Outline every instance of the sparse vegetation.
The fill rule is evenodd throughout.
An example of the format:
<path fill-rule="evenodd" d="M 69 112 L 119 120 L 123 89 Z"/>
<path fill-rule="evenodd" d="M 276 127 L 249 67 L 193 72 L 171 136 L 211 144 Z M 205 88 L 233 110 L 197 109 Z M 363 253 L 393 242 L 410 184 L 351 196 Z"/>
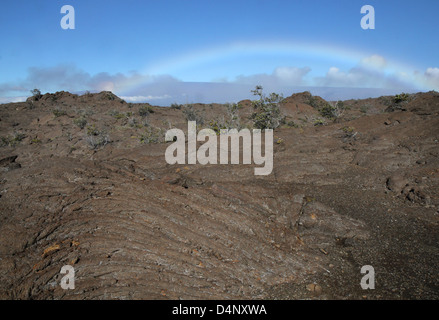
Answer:
<path fill-rule="evenodd" d="M 353 127 L 346 126 L 340 129 L 345 133 L 350 133 L 354 132 L 355 128 Z"/>
<path fill-rule="evenodd" d="M 95 149 L 99 148 L 104 146 L 110 142 L 110 140 L 107 134 L 101 133 L 101 134 L 94 136 L 88 136 L 86 137 L 86 141 L 90 148 Z"/>
<path fill-rule="evenodd" d="M 30 144 L 40 144 L 42 141 L 36 137 L 32 139 L 31 138 Z"/>
<path fill-rule="evenodd" d="M 285 125 L 289 128 L 299 128 L 299 125 L 297 124 L 292 120 L 285 123 Z"/>
<path fill-rule="evenodd" d="M 170 108 L 173 109 L 178 109 L 178 110 L 182 109 L 182 105 L 180 104 L 174 103 L 172 104 L 171 104 Z"/>
<path fill-rule="evenodd" d="M 224 122 L 224 118 L 222 122 L 217 120 L 211 120 L 209 123 L 209 128 L 215 131 L 216 134 L 219 135 L 222 129 L 229 129 L 229 128 Z"/>
<path fill-rule="evenodd" d="M 255 90 L 250 91 L 256 96 L 259 96 L 259 99 L 252 102 L 255 110 L 256 110 L 251 117 L 253 121 L 255 128 L 262 129 L 275 129 L 281 125 L 285 118 L 282 114 L 280 109 L 280 105 L 283 98 L 281 94 L 271 93 L 268 97 L 263 94 L 262 90 L 263 90 L 262 86 L 256 86 Z"/>
<path fill-rule="evenodd" d="M 131 127 L 141 127 L 141 125 L 137 123 L 137 119 L 134 117 L 132 116 L 128 118 L 127 124 Z"/>
<path fill-rule="evenodd" d="M 16 132 L 11 136 L 1 137 L 0 140 L 0 145 L 1 147 L 6 146 L 11 146 L 13 147 L 17 145 L 25 138 L 26 138 L 26 135 L 21 133 Z"/>
<path fill-rule="evenodd" d="M 240 130 L 242 127 L 240 122 L 240 118 L 238 113 L 238 109 L 242 107 L 238 104 L 234 103 L 228 103 L 224 106 L 226 106 L 228 119 L 226 120 L 224 116 L 218 119 L 212 120 L 210 120 L 208 124 L 210 129 L 214 130 L 215 131 L 217 135 L 219 135 L 221 130 L 224 129 L 235 129 Z"/>
<path fill-rule="evenodd" d="M 329 119 L 333 119 L 336 117 L 335 112 L 335 108 L 332 106 L 328 104 L 319 109 L 319 112 L 321 115 L 322 116 Z"/>
<path fill-rule="evenodd" d="M 94 124 L 92 125 L 87 127 L 87 135 L 86 139 L 85 139 L 90 148 L 95 149 L 102 147 L 111 142 L 108 135 L 107 135 L 105 131 L 97 129 Z"/>
<path fill-rule="evenodd" d="M 98 130 L 94 124 L 90 126 L 87 126 L 87 135 L 90 136 L 95 136 L 99 135 L 100 131 Z"/>
<path fill-rule="evenodd" d="M 196 121 L 197 123 L 197 125 L 203 125 L 204 123 L 204 118 L 197 113 L 194 109 L 193 105 L 192 104 L 188 104 L 183 107 L 183 113 L 188 121 Z"/>
<path fill-rule="evenodd" d="M 108 92 L 107 94 L 106 92 L 105 98 L 111 101 L 115 100 L 116 98 L 116 96 L 110 92 Z"/>
<path fill-rule="evenodd" d="M 73 121 L 73 123 L 79 127 L 80 129 L 84 129 L 87 123 L 87 122 L 86 118 L 82 116 L 83 117 L 77 118 L 76 117 Z"/>
<path fill-rule="evenodd" d="M 333 105 L 332 105 L 328 103 L 325 104 L 319 109 L 319 113 L 324 117 L 331 120 L 335 120 L 339 118 L 343 115 L 345 110 L 344 104 L 342 101 L 338 101 Z"/>
<path fill-rule="evenodd" d="M 32 95 L 34 101 L 38 101 L 42 96 L 41 91 L 38 89 L 36 88 L 30 91 Z"/>
<path fill-rule="evenodd" d="M 366 104 L 367 105 L 362 105 L 360 108 L 360 112 L 364 113 L 366 114 L 370 108 L 370 105 Z"/>
<path fill-rule="evenodd" d="M 229 120 L 228 127 L 230 128 L 241 129 L 241 122 L 239 114 L 239 109 L 243 108 L 242 107 L 242 106 L 236 103 L 227 103 L 226 106 L 228 112 Z"/>
<path fill-rule="evenodd" d="M 309 92 L 307 92 L 305 93 L 309 93 L 309 97 L 307 103 L 309 105 L 316 109 L 320 108 L 319 107 L 316 97 L 315 97 Z"/>
<path fill-rule="evenodd" d="M 149 114 L 154 112 L 153 108 L 149 105 L 144 105 L 146 106 L 141 106 L 139 109 L 139 115 L 143 117 L 145 117 Z"/>
<path fill-rule="evenodd" d="M 279 102 L 279 126 L 269 135 L 253 134 L 255 113 L 263 113 L 263 108 L 254 109 L 249 99 L 238 103 L 192 104 L 193 116 L 205 118 L 201 129 L 251 129 L 235 137 L 208 137 L 189 135 L 183 103 L 180 110 L 151 105 L 155 113 L 139 116 L 139 108 L 148 104 L 121 105 L 118 99 L 110 102 L 99 92 L 83 99 L 67 93 L 45 94 L 31 111 L 25 102 L 3 104 L 0 125 L 0 200 L 3 217 L 0 235 L 1 251 L 8 261 L 0 264 L 0 271 L 8 280 L 0 290 L 2 297 L 18 299 L 63 298 L 67 293 L 54 287 L 61 277 L 53 278 L 51 273 L 29 292 L 29 286 L 46 273 L 64 262 L 80 269 L 82 278 L 92 278 L 97 275 L 93 268 L 81 269 L 84 264 L 96 266 L 102 262 L 100 273 L 110 275 L 100 279 L 98 292 L 95 282 L 81 287 L 73 296 L 82 299 L 101 297 L 113 287 L 117 276 L 122 280 L 114 297 L 126 297 L 136 290 L 138 298 L 149 297 L 153 291 L 162 297 L 201 298 L 206 291 L 190 290 L 206 284 L 206 275 L 217 279 L 219 289 L 214 292 L 219 297 L 256 297 L 264 295 L 274 299 L 374 298 L 387 299 L 406 297 L 438 298 L 436 287 L 426 287 L 410 292 L 420 283 L 435 283 L 438 271 L 435 247 L 431 245 L 436 239 L 439 179 L 438 94 L 419 93 L 398 104 L 394 102 L 394 94 L 387 96 L 390 106 L 408 111 L 389 114 L 379 114 L 386 107 L 376 98 L 328 102 L 318 96 L 314 97 L 316 108 L 306 105 L 309 95 L 298 92 Z M 386 281 L 390 290 L 364 291 L 358 288 L 361 277 L 358 267 L 371 258 L 375 261 L 398 261 L 387 265 L 384 271 L 397 275 Z M 163 277 L 162 281 L 134 283 L 129 278 L 138 271 L 138 266 L 124 262 L 134 261 L 141 250 L 152 252 L 151 264 L 161 264 L 162 275 L 179 269 L 184 277 Z M 319 111 L 327 102 L 339 123 L 322 116 Z M 181 129 L 169 142 L 164 141 L 167 129 Z M 346 263 L 347 253 L 352 253 L 355 260 L 362 254 L 365 258 L 352 264 Z M 144 269 L 144 278 L 154 277 L 157 268 Z M 239 255 L 230 252 L 230 242 L 237 253 L 247 251 L 244 263 Z M 54 108 L 65 110 L 68 114 L 55 119 Z M 257 175 L 258 168 L 272 169 L 266 177 Z M 362 105 L 371 106 L 366 116 L 359 111 Z M 160 252 L 170 253 L 165 264 L 160 259 Z M 342 286 L 332 286 L 340 277 L 347 279 Z M 280 284 L 267 293 L 267 282 Z M 168 252 L 169 238 L 173 238 L 174 252 Z M 253 85 L 247 93 L 253 101 L 261 98 L 250 94 Z M 302 270 L 324 270 L 314 275 Z M 190 276 L 195 269 L 202 277 Z M 121 236 L 113 237 L 111 231 L 120 232 Z M 115 269 L 111 262 L 122 262 Z M 336 107 L 345 112 L 340 117 Z M 231 277 L 245 281 L 230 281 Z"/>
<path fill-rule="evenodd" d="M 67 112 L 64 110 L 62 110 L 58 108 L 57 108 L 53 110 L 52 111 L 52 112 L 56 118 L 62 116 L 67 115 Z"/>
<path fill-rule="evenodd" d="M 343 138 L 345 142 L 351 139 L 356 137 L 358 133 L 354 127 L 349 126 L 345 126 L 340 129 L 343 133 L 344 133 L 342 137 Z"/>
<path fill-rule="evenodd" d="M 409 97 L 409 94 L 405 93 L 400 93 L 402 94 L 398 94 L 394 96 L 393 101 L 398 104 L 399 103 L 408 101 Z"/>
<path fill-rule="evenodd" d="M 127 113 L 120 112 L 116 110 L 113 110 L 109 112 L 109 115 L 115 118 L 116 119 L 127 119 L 132 116 L 133 116 L 133 113 L 131 112 L 125 112 Z"/>
<path fill-rule="evenodd" d="M 147 144 L 154 143 L 160 143 L 164 136 L 164 134 L 161 129 L 150 126 L 146 128 L 144 133 L 139 137 L 141 143 Z"/>

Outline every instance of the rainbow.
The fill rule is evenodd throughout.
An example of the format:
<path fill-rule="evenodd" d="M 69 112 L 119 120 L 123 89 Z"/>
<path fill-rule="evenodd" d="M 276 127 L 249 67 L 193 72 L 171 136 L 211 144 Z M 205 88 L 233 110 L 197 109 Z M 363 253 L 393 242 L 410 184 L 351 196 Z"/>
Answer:
<path fill-rule="evenodd" d="M 259 73 L 271 73 L 274 69 L 274 63 L 283 63 L 276 67 L 287 66 L 283 61 L 290 61 L 290 66 L 299 67 L 309 67 L 315 72 L 319 72 L 318 76 L 324 76 L 330 67 L 334 66 L 346 71 L 357 66 L 365 59 L 378 53 L 361 51 L 330 44 L 317 44 L 302 42 L 265 41 L 253 42 L 245 42 L 241 41 L 219 46 L 204 48 L 190 52 L 173 55 L 162 60 L 147 64 L 140 73 L 146 75 L 170 75 L 178 78 L 182 74 L 190 74 L 197 70 L 210 70 L 214 65 L 223 66 L 230 61 L 246 61 L 253 58 L 262 61 L 273 61 L 271 66 L 268 62 L 262 71 L 247 69 L 248 75 Z M 387 59 L 387 64 L 383 70 L 386 75 L 395 75 L 404 80 L 407 85 L 416 88 L 423 89 L 427 86 L 420 78 L 415 76 L 415 71 L 420 69 L 410 64 L 393 59 Z M 126 92 L 150 83 L 151 79 L 145 81 L 145 76 L 138 79 L 132 79 L 121 87 Z M 182 81 L 212 81 L 212 79 L 197 80 L 181 78 Z M 244 74 L 246 70 L 244 68 L 242 72 Z"/>

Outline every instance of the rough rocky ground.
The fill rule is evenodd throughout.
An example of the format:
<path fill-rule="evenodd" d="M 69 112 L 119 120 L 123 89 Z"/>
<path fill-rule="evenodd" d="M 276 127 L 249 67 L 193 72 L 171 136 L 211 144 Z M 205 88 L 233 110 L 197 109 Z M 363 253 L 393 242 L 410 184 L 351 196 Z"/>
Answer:
<path fill-rule="evenodd" d="M 394 97 L 344 101 L 344 113 L 334 121 L 323 118 L 318 110 L 325 101 L 308 93 L 295 94 L 285 99 L 282 110 L 287 117 L 287 123 L 274 131 L 274 169 L 270 176 L 254 176 L 253 165 L 167 165 L 164 156 L 168 144 L 162 142 L 166 130 L 173 127 L 185 129 L 187 122 L 181 106 L 170 108 L 126 103 L 108 92 L 78 96 L 63 91 L 18 103 L 0 105 L 0 299 L 439 299 L 439 293 L 439 158 L 439 93 L 432 92 L 410 95 L 406 101 L 396 102 Z M 227 107 L 216 104 L 206 105 L 194 104 L 194 110 L 203 117 L 205 123 L 227 117 Z M 75 290 L 65 290 L 60 287 L 61 269 L 65 264 L 75 267 Z M 363 290 L 360 285 L 363 265 L 374 266 L 376 281 L 374 290 Z M 242 101 L 239 116 L 243 124 L 249 125 L 252 109 L 250 101 Z"/>

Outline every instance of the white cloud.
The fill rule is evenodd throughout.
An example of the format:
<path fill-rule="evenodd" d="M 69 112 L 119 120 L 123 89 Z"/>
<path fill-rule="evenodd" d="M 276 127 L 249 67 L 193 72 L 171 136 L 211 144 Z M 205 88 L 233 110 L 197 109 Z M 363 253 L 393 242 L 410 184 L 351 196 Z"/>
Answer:
<path fill-rule="evenodd" d="M 390 73 L 383 70 L 368 68 L 362 66 L 358 66 L 347 71 L 343 71 L 336 67 L 331 67 L 324 77 L 318 77 L 314 78 L 315 85 L 319 86 L 338 87 L 376 88 L 390 89 L 397 88 L 401 90 L 408 89 L 414 89 L 413 84 L 414 78 L 403 72 L 395 73 Z"/>
<path fill-rule="evenodd" d="M 428 87 L 433 88 L 431 89 L 439 90 L 439 68 L 435 67 L 428 67 L 424 74 L 425 79 L 425 83 L 426 81 Z"/>
<path fill-rule="evenodd" d="M 243 84 L 260 85 L 269 87 L 278 85 L 282 86 L 289 85 L 304 85 L 304 77 L 312 70 L 308 67 L 299 68 L 295 67 L 279 67 L 274 70 L 272 74 L 258 74 L 247 76 L 238 76 L 234 82 L 236 83 Z"/>
<path fill-rule="evenodd" d="M 127 102 L 130 102 L 135 103 L 148 101 L 153 100 L 160 100 L 173 98 L 171 96 L 166 94 L 167 95 L 159 96 L 154 96 L 150 95 L 146 96 L 121 96 L 119 97 Z"/>
<path fill-rule="evenodd" d="M 286 83 L 293 85 L 298 85 L 302 84 L 304 76 L 309 73 L 311 69 L 307 67 L 302 68 L 292 67 L 279 67 L 274 70 L 273 75 L 274 76 L 281 81 L 281 82 Z"/>
<path fill-rule="evenodd" d="M 369 67 L 380 69 L 384 69 L 387 65 L 387 62 L 385 58 L 379 55 L 376 55 L 376 54 L 369 57 L 364 58 L 361 62 L 360 64 L 364 67 L 368 68 Z"/>
<path fill-rule="evenodd" d="M 350 69 L 348 72 L 341 71 L 338 67 L 331 67 L 326 74 L 325 77 L 319 77 L 315 78 L 316 84 L 320 86 L 348 87 L 355 87 L 369 85 L 369 81 L 370 74 L 364 70 L 357 68 Z"/>
<path fill-rule="evenodd" d="M 122 94 L 126 91 L 135 90 L 139 90 L 138 87 L 146 86 L 152 84 L 168 84 L 178 82 L 178 80 L 168 75 L 142 75 L 134 72 L 127 75 L 121 73 L 111 74 L 104 72 L 92 75 L 78 68 L 74 65 L 66 64 L 63 64 L 51 67 L 32 67 L 28 69 L 28 73 L 25 79 L 22 79 L 13 84 L 6 83 L 0 84 L 0 95 L 5 96 L 11 96 L 15 94 L 17 96 L 30 95 L 30 90 L 37 88 L 44 92 L 68 91 L 72 92 L 91 91 L 111 91 L 117 94 Z M 126 92 L 131 95 L 141 95 L 141 93 Z"/>
<path fill-rule="evenodd" d="M 24 102 L 29 97 L 0 97 L 0 104 L 10 103 L 17 102 Z"/>

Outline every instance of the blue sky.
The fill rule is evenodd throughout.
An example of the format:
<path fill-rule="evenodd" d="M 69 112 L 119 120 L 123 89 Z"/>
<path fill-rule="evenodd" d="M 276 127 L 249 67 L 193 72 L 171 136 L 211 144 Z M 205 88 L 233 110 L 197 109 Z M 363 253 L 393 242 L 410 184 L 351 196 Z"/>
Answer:
<path fill-rule="evenodd" d="M 375 88 L 397 92 L 439 90 L 439 60 L 438 21 L 439 1 L 425 0 L 412 1 L 402 0 L 371 1 L 367 0 L 280 0 L 224 0 L 220 1 L 176 0 L 117 0 L 28 0 L 12 1 L 6 0 L 1 3 L 0 20 L 0 102 L 23 100 L 32 88 L 39 88 L 42 92 L 69 91 L 73 92 L 110 90 L 130 101 L 147 101 L 160 105 L 171 101 L 192 100 L 200 96 L 196 82 L 219 83 L 223 85 L 215 90 L 202 93 L 202 99 L 208 100 L 227 96 L 227 89 L 233 86 L 250 87 L 260 84 L 273 91 L 289 88 L 335 88 L 339 93 L 342 87 L 348 97 L 349 88 Z M 375 10 L 375 30 L 363 30 L 359 24 L 363 15 L 359 12 L 363 5 L 372 5 Z M 75 30 L 63 30 L 59 24 L 63 16 L 60 11 L 65 4 L 75 8 Z M 250 95 L 247 89 L 242 98 Z"/>

